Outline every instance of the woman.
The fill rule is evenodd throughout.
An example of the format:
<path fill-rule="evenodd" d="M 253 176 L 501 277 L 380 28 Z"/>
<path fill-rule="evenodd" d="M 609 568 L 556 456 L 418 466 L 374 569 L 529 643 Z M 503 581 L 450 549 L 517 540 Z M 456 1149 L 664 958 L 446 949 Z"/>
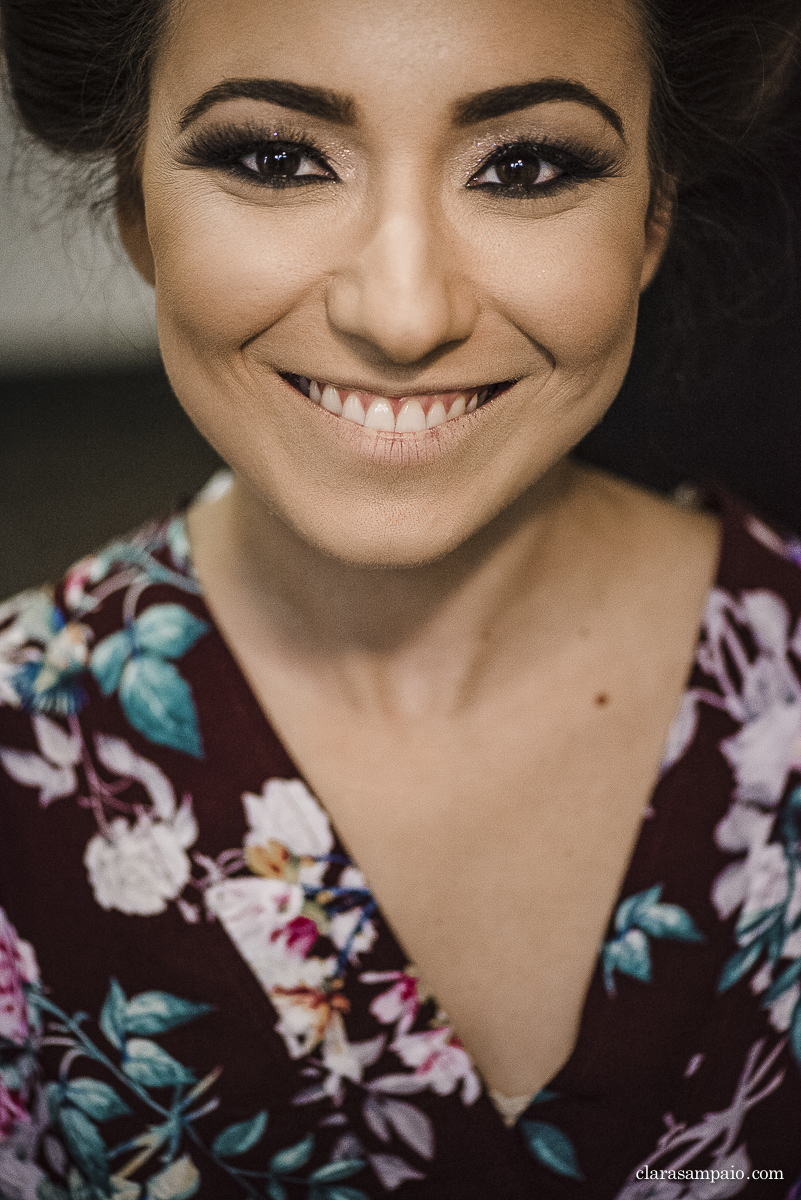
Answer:
<path fill-rule="evenodd" d="M 5 910 L 1 1192 L 36 1197 L 370 1197 L 787 1195 L 801 1167 L 801 1032 L 796 738 L 801 728 L 801 586 L 795 548 L 729 503 L 680 505 L 576 463 L 569 453 L 612 403 L 628 368 L 640 301 L 684 218 L 682 200 L 750 130 L 765 131 L 792 71 L 792 5 L 704 17 L 624 0 L 533 3 L 193 0 L 174 6 L 4 3 L 5 48 L 21 114 L 35 132 L 68 152 L 115 155 L 120 235 L 137 269 L 155 286 L 163 360 L 181 404 L 233 469 L 188 510 L 79 564 L 53 593 L 29 593 L 4 607 L 0 898 Z"/>

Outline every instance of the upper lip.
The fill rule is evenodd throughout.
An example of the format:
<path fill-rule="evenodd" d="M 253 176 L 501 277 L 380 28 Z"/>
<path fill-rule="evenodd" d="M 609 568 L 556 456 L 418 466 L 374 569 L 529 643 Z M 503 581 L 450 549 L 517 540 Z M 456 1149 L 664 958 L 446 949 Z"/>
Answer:
<path fill-rule="evenodd" d="M 360 392 L 378 397 L 395 400 L 460 393 L 471 394 L 499 386 L 503 383 L 513 383 L 508 379 L 499 379 L 472 384 L 452 384 L 433 386 L 414 386 L 403 389 L 384 388 L 359 382 L 351 382 L 343 383 L 323 375 L 297 371 L 283 371 L 278 373 L 283 377 L 305 378 L 316 382 L 321 386 L 330 386 L 343 391 Z"/>

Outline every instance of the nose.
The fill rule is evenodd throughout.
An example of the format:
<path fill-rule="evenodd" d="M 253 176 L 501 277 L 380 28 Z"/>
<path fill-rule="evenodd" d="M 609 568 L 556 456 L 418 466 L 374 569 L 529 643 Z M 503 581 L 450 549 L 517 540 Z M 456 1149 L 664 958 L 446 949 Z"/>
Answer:
<path fill-rule="evenodd" d="M 460 274 L 443 236 L 424 213 L 395 205 L 392 211 L 381 214 L 339 272 L 331 279 L 327 296 L 328 317 L 333 327 L 341 334 L 370 344 L 386 361 L 407 366 L 417 363 L 448 345 L 466 340 L 474 328 L 479 308 L 466 276 Z"/>

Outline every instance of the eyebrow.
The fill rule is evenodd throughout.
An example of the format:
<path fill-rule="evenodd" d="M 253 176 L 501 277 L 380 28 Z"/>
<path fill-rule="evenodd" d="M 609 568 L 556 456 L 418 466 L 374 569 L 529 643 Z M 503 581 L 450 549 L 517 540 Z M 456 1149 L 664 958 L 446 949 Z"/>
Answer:
<path fill-rule="evenodd" d="M 235 99 L 249 99 L 274 104 L 287 109 L 301 112 L 343 126 L 353 126 L 356 120 L 356 107 L 352 97 L 321 88 L 288 81 L 254 78 L 226 79 L 207 90 L 183 111 L 178 122 L 182 132 L 216 104 Z M 510 85 L 481 92 L 457 103 L 453 110 L 454 123 L 462 128 L 540 104 L 557 101 L 577 102 L 598 112 L 625 142 L 623 119 L 615 109 L 581 82 L 558 77 L 553 77 L 516 85 Z"/>
<path fill-rule="evenodd" d="M 556 101 L 578 102 L 597 111 L 625 142 L 624 125 L 620 114 L 610 105 L 581 82 L 558 77 L 552 77 L 516 85 L 510 85 L 478 93 L 456 104 L 453 114 L 456 126 L 471 125 L 540 104 Z"/>
<path fill-rule="evenodd" d="M 355 124 L 355 106 L 352 98 L 318 87 L 303 85 L 294 82 L 259 78 L 236 78 L 222 81 L 209 89 L 183 111 L 179 119 L 179 129 L 183 131 L 216 104 L 233 99 L 248 99 L 271 103 L 287 109 L 301 112 L 341 125 L 349 126 Z"/>

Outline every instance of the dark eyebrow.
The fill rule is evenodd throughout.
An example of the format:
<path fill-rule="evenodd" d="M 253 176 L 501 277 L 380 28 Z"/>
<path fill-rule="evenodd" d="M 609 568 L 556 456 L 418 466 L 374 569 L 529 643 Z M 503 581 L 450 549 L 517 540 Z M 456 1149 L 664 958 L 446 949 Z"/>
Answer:
<path fill-rule="evenodd" d="M 506 86 L 478 93 L 457 104 L 454 110 L 454 123 L 460 127 L 499 117 L 531 106 L 554 101 L 571 101 L 580 103 L 597 111 L 625 142 L 623 122 L 618 112 L 582 83 L 564 78 L 554 77 L 526 83 Z"/>
<path fill-rule="evenodd" d="M 183 111 L 179 119 L 179 128 L 183 131 L 214 105 L 228 100 L 241 98 L 267 102 L 329 121 L 339 125 L 353 125 L 355 120 L 355 106 L 352 99 L 323 88 L 303 85 L 287 81 L 257 78 L 237 78 L 222 81 L 209 89 Z"/>

